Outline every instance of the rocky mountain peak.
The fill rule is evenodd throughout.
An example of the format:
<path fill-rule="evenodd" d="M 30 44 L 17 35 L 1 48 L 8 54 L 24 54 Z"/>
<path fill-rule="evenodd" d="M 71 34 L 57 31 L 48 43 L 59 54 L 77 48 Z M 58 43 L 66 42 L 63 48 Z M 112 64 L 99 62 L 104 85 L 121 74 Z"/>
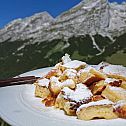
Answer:
<path fill-rule="evenodd" d="M 34 23 L 39 22 L 40 24 L 40 25 L 44 23 L 53 21 L 54 19 L 49 13 L 45 11 L 46 12 L 37 13 L 29 17 L 27 17 L 23 19 L 19 18 L 20 19 L 16 19 L 11 22 L 4 27 L 8 30 L 15 26 L 15 25 L 22 24 L 28 23 L 26 24 L 30 23 Z"/>
<path fill-rule="evenodd" d="M 44 27 L 48 27 L 50 23 L 54 21 L 54 18 L 47 12 L 40 12 L 42 13 L 37 13 L 29 17 L 27 17 L 23 19 L 19 18 L 20 19 L 16 19 L 8 24 L 2 29 L 1 28 L 0 33 L 1 39 L 0 37 L 0 42 L 5 41 L 9 39 L 12 39 L 10 40 L 14 41 L 18 39 L 27 39 L 28 36 L 28 38 L 33 36 L 29 35 L 37 31 L 38 31 Z"/>
<path fill-rule="evenodd" d="M 80 2 L 87 5 L 91 5 L 92 3 L 96 4 L 100 2 L 107 3 L 108 3 L 108 0 L 83 0 Z"/>
<path fill-rule="evenodd" d="M 126 6 L 125 2 L 121 4 L 109 3 L 108 0 L 82 0 L 81 2 L 69 10 L 63 13 L 54 19 L 51 15 L 46 12 L 38 13 L 30 17 L 27 17 L 23 19 L 18 19 L 13 21 L 0 30 L 0 43 L 9 39 L 10 41 L 30 39 L 31 37 L 33 40 L 33 42 L 37 42 L 42 41 L 40 42 L 47 40 L 52 41 L 50 40 L 62 38 L 66 40 L 67 39 L 73 36 L 85 35 L 88 34 L 92 36 L 96 34 L 100 34 L 100 35 L 109 37 L 112 41 L 114 37 L 114 36 L 118 36 L 121 35 L 126 32 Z"/>
<path fill-rule="evenodd" d="M 110 10 L 109 3 L 106 1 L 108 0 L 84 0 L 82 1 L 74 7 L 60 15 L 56 18 L 56 22 L 54 26 L 51 27 L 54 29 L 54 27 L 58 27 L 59 31 L 61 32 L 58 32 L 67 39 L 69 36 L 78 35 L 83 35 L 88 34 L 93 35 L 97 33 L 104 34 L 106 34 L 105 31 L 108 26 L 109 26 L 110 19 L 110 15 L 109 8 Z M 64 31 L 66 32 L 63 32 Z"/>

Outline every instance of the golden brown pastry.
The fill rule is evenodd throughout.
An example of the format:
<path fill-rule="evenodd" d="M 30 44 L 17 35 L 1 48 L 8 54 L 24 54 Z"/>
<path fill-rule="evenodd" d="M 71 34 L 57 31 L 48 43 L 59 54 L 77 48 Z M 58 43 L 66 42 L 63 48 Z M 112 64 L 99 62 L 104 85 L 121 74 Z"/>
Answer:
<path fill-rule="evenodd" d="M 88 72 L 82 72 L 79 77 L 79 81 L 82 83 L 87 84 L 85 85 L 89 86 L 93 83 L 97 81 L 99 81 L 99 79 L 95 77 L 96 76 Z"/>
<path fill-rule="evenodd" d="M 90 88 L 93 94 L 96 95 L 100 95 L 102 92 L 106 87 L 106 83 L 104 83 L 104 80 L 103 80 L 96 82 L 91 85 Z"/>
<path fill-rule="evenodd" d="M 59 81 L 63 82 L 64 81 L 68 79 L 72 79 L 77 83 L 78 82 L 77 71 L 73 69 L 66 69 L 59 78 Z"/>
<path fill-rule="evenodd" d="M 76 85 L 76 84 L 73 79 L 69 79 L 65 80 L 62 82 L 60 82 L 58 77 L 53 76 L 53 77 L 50 78 L 49 90 L 50 90 L 52 94 L 56 96 L 57 95 L 59 94 L 61 90 L 65 87 L 70 87 L 68 88 L 74 89 Z"/>
<path fill-rule="evenodd" d="M 43 99 L 47 97 L 49 94 L 50 96 L 50 92 L 48 87 L 49 85 L 49 81 L 50 83 L 49 79 L 43 78 L 42 79 L 38 79 L 35 83 L 35 87 L 36 85 L 35 90 L 35 96 L 38 97 L 43 98 Z"/>
<path fill-rule="evenodd" d="M 94 69 L 93 67 L 89 66 L 88 67 L 84 68 L 86 69 L 80 70 L 79 79 L 80 82 L 86 84 L 88 86 L 90 86 L 92 83 L 97 82 L 101 80 L 104 80 L 106 77 L 106 75 L 101 72 Z"/>
<path fill-rule="evenodd" d="M 55 106 L 55 107 L 60 109 L 64 109 L 64 106 L 67 101 L 70 101 L 66 99 L 65 99 L 62 93 L 63 92 L 59 93 L 59 94 L 56 99 Z"/>
<path fill-rule="evenodd" d="M 89 120 L 97 118 L 112 119 L 119 117 L 113 112 L 113 105 L 112 107 L 113 103 L 112 102 L 106 99 L 105 99 L 103 100 L 102 100 L 94 102 L 90 102 L 86 104 L 81 105 L 77 110 L 77 118 L 83 120 Z"/>
<path fill-rule="evenodd" d="M 71 102 L 67 99 L 64 98 L 62 94 L 59 94 L 57 98 L 56 97 L 55 107 L 60 109 L 64 110 L 67 115 L 72 115 L 73 117 L 76 113 L 76 109 L 73 109 L 76 107 L 76 103 L 75 102 Z"/>
<path fill-rule="evenodd" d="M 120 87 L 108 86 L 110 85 L 106 86 L 106 87 L 102 93 L 101 95 L 106 98 L 114 102 L 116 102 L 122 100 L 126 100 L 126 90 Z"/>
<path fill-rule="evenodd" d="M 53 76 L 59 76 L 63 73 L 62 72 L 56 69 L 53 69 L 45 75 L 45 78 L 49 79 Z"/>
<path fill-rule="evenodd" d="M 42 103 L 44 103 L 46 107 L 50 107 L 55 105 L 56 97 L 55 99 L 55 95 L 54 97 L 52 94 L 48 95 L 47 97 L 42 100 Z"/>
<path fill-rule="evenodd" d="M 98 95 L 102 93 L 102 92 L 106 87 L 108 85 L 114 86 L 118 87 L 121 86 L 122 82 L 122 80 L 119 80 L 111 78 L 105 78 L 107 79 L 103 80 L 93 83 L 90 87 L 91 90 L 94 95 Z"/>
<path fill-rule="evenodd" d="M 76 115 L 76 103 L 75 102 L 71 102 L 67 101 L 69 102 L 65 102 L 64 106 L 64 110 L 67 115 L 74 116 Z"/>
<path fill-rule="evenodd" d="M 113 78 L 120 79 L 126 81 L 126 67 L 124 67 L 120 65 L 109 65 L 105 67 L 102 69 L 102 72 L 108 76 L 108 77 Z"/>

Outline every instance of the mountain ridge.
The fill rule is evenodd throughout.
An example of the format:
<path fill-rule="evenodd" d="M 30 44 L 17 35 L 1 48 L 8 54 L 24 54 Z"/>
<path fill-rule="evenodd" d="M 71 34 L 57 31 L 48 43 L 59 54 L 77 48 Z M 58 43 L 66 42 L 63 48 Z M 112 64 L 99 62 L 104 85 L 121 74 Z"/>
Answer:
<path fill-rule="evenodd" d="M 78 4 L 74 7 L 67 11 L 63 13 L 54 19 L 48 12 L 44 12 L 36 14 L 30 17 L 27 17 L 23 19 L 20 19 L 13 21 L 2 29 L 0 31 L 0 42 L 6 41 L 6 40 L 10 38 L 12 42 L 13 41 L 19 39 L 25 39 L 34 38 L 34 42 L 35 42 L 41 39 L 41 40 L 45 41 L 46 40 L 52 40 L 56 38 L 60 38 L 63 36 L 66 40 L 70 37 L 76 35 L 82 35 L 91 34 L 89 35 L 101 34 L 102 36 L 106 36 L 110 38 L 111 39 L 113 39 L 113 37 L 118 36 L 126 32 L 126 14 L 125 16 L 126 10 L 126 3 L 118 4 L 110 3 L 106 0 L 83 0 Z"/>

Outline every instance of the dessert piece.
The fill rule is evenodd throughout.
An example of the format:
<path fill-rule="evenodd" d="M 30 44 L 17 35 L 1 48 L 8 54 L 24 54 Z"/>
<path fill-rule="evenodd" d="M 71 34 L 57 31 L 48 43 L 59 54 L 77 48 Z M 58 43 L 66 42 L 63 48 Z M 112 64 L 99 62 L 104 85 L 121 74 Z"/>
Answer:
<path fill-rule="evenodd" d="M 105 100 L 102 100 L 94 102 L 90 102 L 86 104 L 81 105 L 77 110 L 77 118 L 83 120 L 89 120 L 97 118 L 112 119 L 119 117 L 113 112 L 113 102 L 112 102 L 107 99 L 103 99 Z"/>
<path fill-rule="evenodd" d="M 88 88 L 88 87 L 81 83 L 80 83 L 76 85 L 76 89 L 74 90 L 69 89 L 71 88 L 65 87 L 62 89 L 62 93 L 65 100 L 66 99 L 72 102 L 78 103 L 82 104 L 80 103 L 86 103 L 90 100 L 88 99 L 91 99 L 91 96 L 93 96 L 91 92 Z"/>
<path fill-rule="evenodd" d="M 72 61 L 70 58 L 71 57 L 67 54 L 64 54 L 66 55 L 61 58 L 61 62 L 57 63 L 54 67 L 53 70 L 57 71 L 57 76 L 61 76 L 63 71 L 65 70 L 63 68 L 62 70 L 62 65 L 64 65 Z M 55 76 L 54 74 L 53 76 Z"/>
<path fill-rule="evenodd" d="M 126 101 L 122 100 L 120 101 L 118 101 L 114 106 L 114 112 L 119 116 L 117 117 L 124 118 L 126 119 Z"/>
<path fill-rule="evenodd" d="M 89 103 L 87 102 L 91 101 L 92 94 L 90 90 L 83 84 L 80 83 L 80 84 L 75 85 L 77 86 L 75 90 L 71 90 L 70 88 L 66 87 L 63 88 L 61 92 L 58 96 L 56 100 L 56 104 L 55 106 L 59 108 L 61 108 L 65 110 L 66 114 L 71 115 L 75 115 L 75 114 L 77 107 L 78 107 L 82 104 L 85 103 Z M 62 104 L 60 104 L 60 101 L 62 101 Z"/>
<path fill-rule="evenodd" d="M 75 102 L 71 102 L 67 101 L 69 102 L 65 102 L 64 106 L 64 110 L 67 115 L 74 116 L 76 115 L 76 103 Z"/>
<path fill-rule="evenodd" d="M 79 78 L 79 82 L 82 83 L 87 84 L 85 85 L 89 86 L 94 82 L 98 81 L 98 78 L 94 77 L 96 76 L 88 72 L 83 71 L 80 75 Z"/>
<path fill-rule="evenodd" d="M 77 84 L 78 79 L 77 75 L 77 71 L 73 69 L 66 69 L 59 78 L 59 79 L 61 82 L 67 79 L 73 79 Z"/>
<path fill-rule="evenodd" d="M 122 83 L 122 80 L 111 78 L 106 78 L 104 82 L 104 83 L 108 84 L 112 86 L 120 87 Z"/>
<path fill-rule="evenodd" d="M 44 76 L 45 78 L 49 79 L 53 76 L 58 76 L 62 75 L 62 72 L 59 70 L 54 68 Z"/>
<path fill-rule="evenodd" d="M 34 83 L 36 87 L 35 88 L 35 96 L 38 97 L 43 98 L 43 99 L 47 97 L 49 94 L 50 96 L 50 92 L 48 88 L 50 80 L 45 78 L 41 78 L 43 79 L 39 79 Z"/>
<path fill-rule="evenodd" d="M 62 71 L 64 71 L 66 69 L 74 69 L 78 71 L 79 70 L 85 67 L 86 65 L 86 63 L 78 60 L 73 60 L 71 61 L 66 63 L 62 65 L 61 66 Z"/>
<path fill-rule="evenodd" d="M 108 86 L 110 85 L 106 86 L 106 87 L 102 93 L 101 95 L 106 98 L 114 102 L 116 102 L 120 100 L 126 100 L 126 90 L 120 87 Z"/>
<path fill-rule="evenodd" d="M 65 103 L 69 101 L 70 100 L 64 99 L 62 92 L 60 92 L 56 99 L 55 106 L 55 107 L 60 109 L 64 109 L 64 107 Z"/>
<path fill-rule="evenodd" d="M 89 66 L 84 69 L 80 71 L 79 78 L 80 82 L 86 84 L 88 86 L 92 85 L 91 84 L 100 80 L 104 80 L 106 77 L 104 74 L 99 71 L 96 70 L 92 67 Z"/>
<path fill-rule="evenodd" d="M 54 67 L 51 71 L 46 74 L 46 75 L 39 79 L 34 83 L 36 87 L 35 88 L 35 96 L 38 97 L 45 99 L 48 95 L 50 95 L 49 85 L 50 81 L 50 78 L 54 76 L 59 76 L 63 73 L 58 69 L 57 69 Z"/>
<path fill-rule="evenodd" d="M 74 89 L 76 85 L 74 81 L 72 79 L 68 79 L 62 82 L 60 82 L 58 77 L 53 76 L 53 77 L 50 78 L 49 90 L 50 90 L 53 95 L 58 95 L 63 87 L 68 87 L 72 89 Z"/>
<path fill-rule="evenodd" d="M 106 74 L 108 77 L 113 78 L 120 79 L 126 81 L 126 67 L 124 67 L 120 65 L 109 65 L 105 67 L 102 69 L 102 72 Z"/>
<path fill-rule="evenodd" d="M 100 71 L 101 70 L 105 67 L 112 64 L 106 62 L 102 62 L 98 64 L 98 66 L 97 64 L 95 68 Z"/>
<path fill-rule="evenodd" d="M 70 57 L 70 55 L 66 54 L 64 54 L 66 55 L 62 57 L 62 63 L 65 64 L 72 61 Z"/>
<path fill-rule="evenodd" d="M 50 94 L 42 100 L 42 103 L 44 103 L 46 107 L 50 107 L 55 105 L 55 103 L 56 97 L 55 97 L 51 94 Z"/>
<path fill-rule="evenodd" d="M 91 85 L 90 87 L 91 91 L 93 94 L 94 95 L 100 95 L 105 88 L 106 88 L 106 83 L 104 83 L 104 80 L 102 80 L 97 82 L 96 82 Z"/>
<path fill-rule="evenodd" d="M 60 109 L 64 110 L 64 112 L 68 115 L 72 115 L 72 116 L 76 115 L 76 108 L 75 110 L 76 106 L 76 103 L 75 102 L 71 102 L 67 99 L 64 98 L 62 92 L 61 95 L 60 93 L 56 99 L 55 106 L 55 107 Z"/>
<path fill-rule="evenodd" d="M 95 69 L 90 69 L 90 73 L 91 73 L 97 77 L 98 78 L 102 80 L 106 79 L 107 78 L 105 74 Z"/>
<path fill-rule="evenodd" d="M 102 92 L 106 87 L 108 85 L 114 86 L 118 87 L 121 86 L 122 82 L 122 80 L 119 80 L 111 78 L 107 78 L 104 80 L 102 80 L 98 82 L 93 83 L 90 87 L 91 90 L 94 95 L 98 95 L 102 93 Z"/>

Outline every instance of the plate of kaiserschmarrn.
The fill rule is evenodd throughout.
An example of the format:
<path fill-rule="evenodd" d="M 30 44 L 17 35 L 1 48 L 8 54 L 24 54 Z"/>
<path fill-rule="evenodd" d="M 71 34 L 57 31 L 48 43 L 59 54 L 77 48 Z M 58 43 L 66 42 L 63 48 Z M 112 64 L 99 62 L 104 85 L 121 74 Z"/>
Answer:
<path fill-rule="evenodd" d="M 107 126 L 125 126 L 126 124 L 126 67 L 119 65 L 112 64 L 104 62 L 102 62 L 97 65 L 90 65 L 85 62 L 77 60 L 71 60 L 69 54 L 64 54 L 66 55 L 61 58 L 61 62 L 58 63 L 53 67 L 44 68 L 28 72 L 19 76 L 29 76 L 34 75 L 32 76 L 41 77 L 33 84 L 28 84 L 17 86 L 12 86 L 4 87 L 0 88 L 0 117 L 4 120 L 11 125 L 16 126 L 54 126 L 52 125 L 59 126 L 71 126 L 69 125 L 75 126 L 79 125 L 80 126 Z"/>

